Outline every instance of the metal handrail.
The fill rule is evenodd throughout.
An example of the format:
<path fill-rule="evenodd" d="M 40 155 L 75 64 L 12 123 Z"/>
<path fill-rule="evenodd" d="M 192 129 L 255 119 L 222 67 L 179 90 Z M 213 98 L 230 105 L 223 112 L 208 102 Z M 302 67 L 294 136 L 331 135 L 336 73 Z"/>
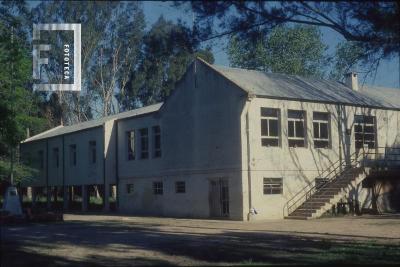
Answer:
<path fill-rule="evenodd" d="M 326 180 L 321 184 L 317 185 L 313 185 L 309 184 L 303 188 L 290 199 L 286 202 L 283 208 L 283 212 L 285 216 L 285 208 L 288 216 L 291 212 L 292 208 L 302 199 L 306 198 L 302 203 L 308 200 L 311 196 L 314 189 L 317 192 L 324 188 L 329 184 L 335 180 L 340 177 L 348 171 L 352 169 L 351 167 L 361 162 L 360 157 L 362 154 L 362 160 L 366 159 L 367 156 L 374 154 L 374 155 L 381 154 L 386 155 L 386 151 L 387 149 L 394 150 L 400 149 L 400 148 L 380 147 L 376 147 L 378 148 L 372 149 L 376 151 L 370 153 L 368 149 L 367 154 L 364 148 L 362 151 L 363 152 L 357 151 L 351 154 L 349 162 L 345 160 L 340 159 L 334 163 L 331 164 L 329 168 L 322 172 L 318 177 Z M 385 148 L 385 152 L 384 153 L 375 152 L 381 148 Z M 326 175 L 322 175 L 328 171 L 337 164 L 339 165 L 335 167 Z M 339 168 L 340 168 L 340 175 L 336 175 Z M 390 153 L 389 155 L 400 155 L 396 153 L 394 154 Z M 333 177 L 329 177 L 334 173 L 335 174 Z M 299 204 L 295 209 L 300 206 Z M 395 161 L 400 161 L 399 159 Z M 344 170 L 342 171 L 343 166 Z M 299 194 L 304 193 L 301 195 Z"/>

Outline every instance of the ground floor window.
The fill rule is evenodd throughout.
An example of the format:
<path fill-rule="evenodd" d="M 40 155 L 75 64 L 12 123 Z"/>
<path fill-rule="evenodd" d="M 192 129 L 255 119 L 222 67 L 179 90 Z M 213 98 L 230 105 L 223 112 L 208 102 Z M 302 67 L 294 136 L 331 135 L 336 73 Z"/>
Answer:
<path fill-rule="evenodd" d="M 178 181 L 175 183 L 175 187 L 176 193 L 185 193 L 186 190 L 185 181 Z"/>
<path fill-rule="evenodd" d="M 133 193 L 134 189 L 134 185 L 132 184 L 127 184 L 126 187 L 128 195 L 129 194 Z"/>
<path fill-rule="evenodd" d="M 283 192 L 283 179 L 281 178 L 264 178 L 263 183 L 263 191 L 265 195 L 274 194 L 282 194 Z"/>
<path fill-rule="evenodd" d="M 156 195 L 162 195 L 163 193 L 163 182 L 153 182 L 153 193 Z"/>

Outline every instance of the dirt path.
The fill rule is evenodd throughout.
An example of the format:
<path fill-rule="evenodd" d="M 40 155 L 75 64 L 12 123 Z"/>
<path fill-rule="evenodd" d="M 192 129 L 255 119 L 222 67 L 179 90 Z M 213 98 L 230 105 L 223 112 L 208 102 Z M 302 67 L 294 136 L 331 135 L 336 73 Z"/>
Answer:
<path fill-rule="evenodd" d="M 1 233 L 2 266 L 19 266 L 29 262 L 29 266 L 89 266 L 170 265 L 221 265 L 261 263 L 270 264 L 382 263 L 380 264 L 400 262 L 400 216 L 330 218 L 307 221 L 281 220 L 248 222 L 137 217 L 102 215 L 78 215 L 66 214 L 64 223 L 40 224 L 31 224 L 20 226 L 2 226 Z"/>

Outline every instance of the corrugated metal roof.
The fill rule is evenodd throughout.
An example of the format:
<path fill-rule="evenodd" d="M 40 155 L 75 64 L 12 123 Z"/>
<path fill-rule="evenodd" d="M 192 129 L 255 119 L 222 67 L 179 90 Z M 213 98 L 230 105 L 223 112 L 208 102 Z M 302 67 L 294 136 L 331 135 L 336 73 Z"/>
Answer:
<path fill-rule="evenodd" d="M 298 100 L 303 100 L 321 102 L 340 103 L 354 105 L 400 109 L 400 89 L 364 86 L 357 91 L 351 89 L 339 82 L 314 78 L 306 78 L 298 76 L 272 73 L 266 73 L 258 71 L 242 69 L 211 65 L 211 67 L 246 91 L 257 96 Z"/>
<path fill-rule="evenodd" d="M 159 110 L 163 103 L 159 103 L 157 104 L 151 105 L 144 107 L 124 112 L 109 116 L 98 119 L 88 121 L 68 126 L 58 126 L 56 127 L 36 135 L 26 139 L 21 143 L 24 143 L 43 139 L 62 135 L 82 130 L 97 127 L 103 125 L 107 121 L 118 119 L 122 119 L 146 114 L 154 112 Z"/>

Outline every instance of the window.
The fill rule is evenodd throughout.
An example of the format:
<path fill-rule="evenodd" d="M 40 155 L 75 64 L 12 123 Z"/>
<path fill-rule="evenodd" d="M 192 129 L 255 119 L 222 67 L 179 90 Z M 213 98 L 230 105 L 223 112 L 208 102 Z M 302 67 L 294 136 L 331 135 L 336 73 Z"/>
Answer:
<path fill-rule="evenodd" d="M 375 117 L 373 116 L 355 115 L 354 120 L 355 143 L 356 150 L 357 149 L 363 148 L 364 145 L 368 145 L 368 148 L 375 148 L 375 134 L 376 130 L 375 123 Z"/>
<path fill-rule="evenodd" d="M 91 164 L 95 164 L 96 162 L 96 141 L 90 141 L 89 144 L 89 161 Z"/>
<path fill-rule="evenodd" d="M 53 165 L 55 168 L 59 168 L 59 148 L 53 148 Z"/>
<path fill-rule="evenodd" d="M 128 160 L 134 160 L 135 158 L 135 131 L 133 130 L 128 132 L 127 133 L 127 142 L 128 156 Z"/>
<path fill-rule="evenodd" d="M 178 181 L 175 183 L 175 187 L 176 193 L 185 193 L 186 190 L 184 189 L 186 189 L 185 185 L 185 181 Z"/>
<path fill-rule="evenodd" d="M 305 115 L 304 111 L 290 110 L 288 110 L 288 136 L 289 146 L 292 147 L 305 147 Z"/>
<path fill-rule="evenodd" d="M 148 148 L 148 129 L 146 128 L 140 129 L 140 133 L 141 147 L 141 159 L 147 159 L 149 155 Z"/>
<path fill-rule="evenodd" d="M 262 146 L 279 146 L 279 109 L 265 108 L 261 108 L 261 140 Z"/>
<path fill-rule="evenodd" d="M 314 143 L 314 147 L 317 148 L 328 148 L 330 145 L 329 124 L 329 113 L 315 112 L 313 114 L 313 123 Z"/>
<path fill-rule="evenodd" d="M 41 151 L 38 151 L 38 167 L 41 169 L 45 168 L 44 167 L 44 154 L 43 150 L 39 150 Z"/>
<path fill-rule="evenodd" d="M 73 144 L 69 146 L 70 150 L 70 165 L 72 166 L 76 166 L 77 159 L 77 155 L 76 146 L 77 145 Z"/>
<path fill-rule="evenodd" d="M 132 184 L 127 184 L 126 186 L 127 194 L 129 194 L 133 193 L 134 189 L 134 185 Z"/>
<path fill-rule="evenodd" d="M 153 191 L 155 195 L 162 195 L 163 193 L 163 182 L 153 182 Z"/>
<path fill-rule="evenodd" d="M 263 188 L 264 194 L 282 194 L 283 192 L 283 179 L 281 178 L 264 178 L 263 183 Z"/>
<path fill-rule="evenodd" d="M 153 155 L 155 158 L 160 157 L 161 157 L 161 131 L 160 126 L 155 126 L 152 128 L 153 134 L 153 141 L 154 139 L 153 146 Z"/>

